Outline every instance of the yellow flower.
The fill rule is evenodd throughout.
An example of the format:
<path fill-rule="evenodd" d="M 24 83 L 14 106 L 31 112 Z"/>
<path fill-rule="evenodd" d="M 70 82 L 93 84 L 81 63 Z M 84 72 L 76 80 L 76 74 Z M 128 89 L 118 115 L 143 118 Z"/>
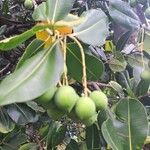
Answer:
<path fill-rule="evenodd" d="M 36 32 L 36 38 L 44 42 L 45 44 L 44 43 L 44 48 L 46 48 L 50 46 L 55 40 L 54 36 L 51 36 L 49 32 L 46 30 L 43 30 Z M 58 27 L 53 31 L 52 32 L 56 33 L 54 32 L 60 33 L 58 34 L 63 36 L 69 34 L 70 34 L 74 31 L 73 30 L 71 27 L 67 26 L 60 26 L 62 27 Z M 47 21 L 43 21 L 43 22 L 37 24 L 44 25 L 48 24 L 48 22 Z"/>
<path fill-rule="evenodd" d="M 44 47 L 45 48 L 46 48 L 51 45 L 49 44 L 52 44 L 53 40 L 52 38 L 46 30 L 44 30 L 36 32 L 36 37 L 37 39 L 42 41 L 45 42 Z"/>

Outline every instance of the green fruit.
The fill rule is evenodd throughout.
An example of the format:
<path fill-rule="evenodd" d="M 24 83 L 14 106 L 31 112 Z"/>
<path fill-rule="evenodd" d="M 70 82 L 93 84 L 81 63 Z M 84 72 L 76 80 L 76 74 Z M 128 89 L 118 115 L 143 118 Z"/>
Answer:
<path fill-rule="evenodd" d="M 93 91 L 90 95 L 90 97 L 94 102 L 96 106 L 96 108 L 97 110 L 106 109 L 108 105 L 108 100 L 106 95 L 101 91 Z"/>
<path fill-rule="evenodd" d="M 30 9 L 32 9 L 33 8 L 33 4 L 32 0 L 25 0 L 24 3 L 25 8 Z"/>
<path fill-rule="evenodd" d="M 54 120 L 58 120 L 62 118 L 65 114 L 65 112 L 64 112 L 57 107 L 53 102 L 51 102 L 48 109 L 47 108 L 47 113 L 49 117 L 50 117 Z"/>
<path fill-rule="evenodd" d="M 137 5 L 138 1 L 136 0 L 130 0 L 130 6 L 133 7 Z"/>
<path fill-rule="evenodd" d="M 84 120 L 85 120 L 93 116 L 96 112 L 96 108 L 94 103 L 90 98 L 86 97 L 83 97 L 79 98 L 77 102 L 75 107 L 75 111 L 77 115 L 79 118 L 79 119 Z"/>
<path fill-rule="evenodd" d="M 49 89 L 45 92 L 45 93 L 36 99 L 37 102 L 44 105 L 45 103 L 47 105 L 52 99 L 57 89 L 58 88 L 54 87 Z"/>
<path fill-rule="evenodd" d="M 97 118 L 97 114 L 96 114 L 91 117 L 87 119 L 82 121 L 86 126 L 90 126 L 96 122 Z"/>
<path fill-rule="evenodd" d="M 145 15 L 147 19 L 150 19 L 150 7 L 148 7 L 145 11 Z"/>
<path fill-rule="evenodd" d="M 56 92 L 56 94 L 54 98 L 54 99 L 56 106 L 62 110 L 67 111 L 65 112 L 70 112 L 73 108 L 79 96 L 77 94 L 74 89 L 70 86 L 64 86 L 60 87 Z"/>
<path fill-rule="evenodd" d="M 150 70 L 144 70 L 141 74 L 141 78 L 146 81 L 150 82 Z"/>

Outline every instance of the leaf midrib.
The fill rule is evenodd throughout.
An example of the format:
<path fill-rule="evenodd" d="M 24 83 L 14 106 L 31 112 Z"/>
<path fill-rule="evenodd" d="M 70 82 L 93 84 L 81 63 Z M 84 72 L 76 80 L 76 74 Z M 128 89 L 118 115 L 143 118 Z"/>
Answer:
<path fill-rule="evenodd" d="M 84 33 L 85 32 L 87 32 L 93 28 L 103 20 L 107 19 L 106 18 L 102 18 L 102 19 L 99 20 L 101 21 L 96 21 L 98 22 L 92 25 L 88 28 L 84 30 L 77 32 L 76 32 L 69 36 L 77 36 Z M 85 23 L 86 23 L 86 22 L 85 21 Z"/>
<path fill-rule="evenodd" d="M 55 7 L 54 6 L 54 11 L 52 19 L 52 23 L 53 21 L 54 23 L 56 15 L 57 11 L 58 1 L 60 0 L 56 0 Z"/>
<path fill-rule="evenodd" d="M 53 46 L 48 49 L 47 50 L 44 55 L 40 62 L 39 63 L 26 77 L 12 88 L 3 96 L 5 97 L 6 95 L 6 98 L 8 94 L 9 96 L 9 92 L 10 93 L 18 87 L 23 83 L 29 78 L 33 75 L 31 74 L 35 74 L 33 73 L 36 72 L 44 61 L 54 47 L 58 42 L 57 40 L 53 45 Z"/>
<path fill-rule="evenodd" d="M 76 58 L 76 56 L 71 50 L 68 46 L 67 48 L 70 52 L 82 66 L 82 62 L 80 60 L 80 58 L 79 60 L 77 56 Z M 98 77 L 90 70 L 88 69 L 90 68 L 86 67 L 87 71 L 96 78 Z"/>
<path fill-rule="evenodd" d="M 129 144 L 130 150 L 132 150 L 132 142 L 131 135 L 132 137 L 131 132 L 131 125 L 130 127 L 131 123 L 130 112 L 129 99 L 128 102 L 128 129 L 129 139 L 128 137 L 129 141 Z"/>

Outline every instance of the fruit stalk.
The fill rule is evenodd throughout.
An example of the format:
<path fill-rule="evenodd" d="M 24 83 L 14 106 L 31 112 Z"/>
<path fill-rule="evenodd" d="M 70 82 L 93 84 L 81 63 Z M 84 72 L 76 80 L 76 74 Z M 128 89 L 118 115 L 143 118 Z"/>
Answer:
<path fill-rule="evenodd" d="M 88 91 L 87 84 L 87 80 L 86 69 L 85 56 L 83 48 L 79 41 L 74 37 L 70 36 L 69 37 L 74 40 L 80 49 L 82 60 L 83 72 L 83 76 L 82 80 L 84 89 L 84 92 L 85 96 L 88 96 Z"/>
<path fill-rule="evenodd" d="M 68 81 L 67 72 L 66 59 L 66 35 L 64 38 L 63 48 L 64 60 L 64 77 L 65 85 L 68 85 Z"/>

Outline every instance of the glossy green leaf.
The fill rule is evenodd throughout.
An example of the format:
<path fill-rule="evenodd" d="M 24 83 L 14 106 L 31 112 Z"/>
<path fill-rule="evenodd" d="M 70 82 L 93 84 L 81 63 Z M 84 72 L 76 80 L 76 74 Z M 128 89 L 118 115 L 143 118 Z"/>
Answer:
<path fill-rule="evenodd" d="M 148 133 L 148 123 L 146 111 L 144 107 L 138 100 L 132 99 L 124 99 L 118 103 L 115 109 L 116 117 L 117 115 L 116 119 L 109 119 L 105 122 L 104 122 L 102 126 L 102 130 L 104 137 L 107 142 L 112 148 L 114 150 L 120 150 L 124 149 L 131 150 L 142 149 L 143 145 Z"/>
<path fill-rule="evenodd" d="M 17 150 L 38 150 L 38 147 L 36 143 L 27 143 L 23 145 Z"/>
<path fill-rule="evenodd" d="M 13 104 L 8 106 L 7 107 L 7 112 L 12 120 L 17 124 L 20 125 L 25 125 L 29 123 L 33 123 L 37 121 L 38 120 L 38 116 L 35 114 L 37 113 L 25 104 Z"/>
<path fill-rule="evenodd" d="M 0 133 L 6 133 L 10 132 L 14 129 L 15 125 L 12 121 L 7 113 L 7 112 L 4 108 L 0 108 Z"/>
<path fill-rule="evenodd" d="M 75 36 L 83 42 L 94 46 L 99 46 L 104 44 L 105 42 L 105 40 L 109 33 L 108 28 L 109 30 L 109 24 L 107 16 L 105 15 L 103 11 L 99 9 L 100 10 L 96 10 L 92 9 L 94 10 L 90 10 L 83 13 L 81 17 L 85 17 L 87 18 L 86 21 L 85 21 L 78 26 L 76 27 L 74 27 L 74 33 L 73 35 Z"/>
<path fill-rule="evenodd" d="M 69 12 L 70 12 L 72 7 L 73 7 L 74 1 L 75 0 L 46 0 L 48 1 L 44 2 L 37 7 L 34 11 L 32 16 L 34 20 L 39 21 L 43 20 L 44 21 L 48 19 L 53 22 L 55 22 L 61 20 L 66 17 Z"/>
<path fill-rule="evenodd" d="M 43 94 L 48 88 L 53 87 L 56 85 L 59 80 L 62 73 L 63 67 L 63 58 L 62 53 L 58 44 L 55 43 L 55 44 L 48 48 L 40 52 L 26 61 L 23 66 L 13 73 L 5 78 L 1 83 L 0 86 L 0 97 L 1 97 L 0 101 L 0 105 L 5 105 L 17 102 L 21 103 L 22 102 L 28 101 L 36 98 Z"/>
<path fill-rule="evenodd" d="M 137 15 L 136 14 L 131 8 L 127 2 L 123 2 L 122 0 L 111 0 L 110 2 L 109 13 L 112 19 L 117 23 L 128 29 L 138 29 L 140 28 L 140 24 L 141 24 Z"/>
<path fill-rule="evenodd" d="M 111 119 L 108 119 L 103 123 L 102 128 L 102 132 L 105 139 L 110 146 L 113 150 L 123 150 L 123 148 L 121 142 L 119 138 L 116 130 L 114 126 L 113 125 L 113 121 L 112 123 Z"/>
<path fill-rule="evenodd" d="M 78 144 L 75 140 L 71 139 L 70 143 L 66 146 L 66 150 L 79 150 L 79 148 Z"/>
<path fill-rule="evenodd" d="M 20 68 L 27 59 L 28 59 L 37 53 L 41 50 L 42 50 L 44 45 L 43 42 L 36 39 L 34 39 L 27 47 L 25 50 L 24 54 L 23 55 L 20 59 L 18 63 L 17 62 L 16 70 Z"/>
<path fill-rule="evenodd" d="M 100 150 L 100 145 L 99 140 L 100 142 L 99 132 L 96 124 L 94 124 L 91 126 L 86 128 L 86 144 L 88 149 L 93 150 L 95 149 Z"/>
<path fill-rule="evenodd" d="M 82 79 L 83 74 L 82 73 L 82 61 L 81 57 L 80 50 L 76 44 L 72 43 L 73 44 L 68 44 L 67 47 L 67 60 L 68 74 L 72 77 L 78 81 L 81 81 Z M 102 75 L 104 70 L 104 66 L 101 60 L 100 60 L 94 56 L 86 53 L 85 54 L 86 67 L 87 73 L 87 79 L 90 80 L 96 80 L 100 79 L 100 78 Z"/>
<path fill-rule="evenodd" d="M 132 150 L 137 149 L 142 149 L 142 147 L 147 136 L 148 132 L 148 123 L 146 111 L 144 107 L 140 101 L 133 99 L 125 99 L 121 101 L 120 101 L 116 107 L 116 108 L 115 112 L 117 116 L 119 121 L 120 121 L 120 125 L 114 124 L 115 127 L 118 133 L 118 135 L 121 141 L 122 145 L 124 149 Z"/>
<path fill-rule="evenodd" d="M 8 38 L 5 39 L 0 41 L 0 50 L 7 51 L 7 50 L 11 50 L 11 49 L 16 47 L 31 37 L 35 35 L 36 32 L 42 29 L 44 29 L 48 27 L 51 28 L 50 24 L 49 26 L 47 25 L 43 26 L 45 25 L 37 25 L 35 26 L 29 30 L 26 30 L 28 31 L 21 33 L 23 34 L 18 35 Z"/>

